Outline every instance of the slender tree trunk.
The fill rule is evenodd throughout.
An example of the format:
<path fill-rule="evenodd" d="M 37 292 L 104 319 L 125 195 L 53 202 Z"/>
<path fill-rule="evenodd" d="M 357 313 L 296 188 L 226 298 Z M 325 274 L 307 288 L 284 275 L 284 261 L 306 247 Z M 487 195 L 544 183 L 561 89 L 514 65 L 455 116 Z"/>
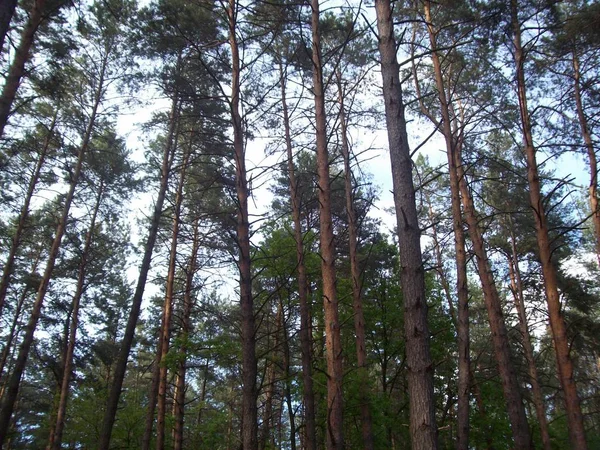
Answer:
<path fill-rule="evenodd" d="M 456 151 L 456 167 L 458 171 L 459 182 L 466 220 L 476 259 L 478 272 L 481 282 L 491 331 L 495 354 L 497 362 L 513 436 L 516 449 L 523 450 L 531 448 L 532 443 L 517 376 L 511 361 L 510 348 L 507 331 L 503 315 L 500 298 L 494 279 L 474 205 L 465 176 L 460 151 Z"/>
<path fill-rule="evenodd" d="M 90 117 L 78 153 L 76 163 L 70 178 L 70 185 L 64 203 L 62 213 L 57 226 L 56 233 L 49 254 L 45 270 L 39 286 L 30 317 L 25 332 L 14 369 L 8 383 L 8 391 L 0 411 L 0 448 L 4 442 L 10 426 L 10 422 L 18 394 L 21 379 L 27 362 L 30 349 L 34 339 L 35 330 L 40 317 L 44 299 L 48 289 L 69 216 L 70 209 L 75 193 L 75 189 L 82 171 L 83 163 L 94 129 L 99 106 L 102 100 L 104 85 L 104 79 L 107 67 L 107 58 L 103 59 L 97 86 L 94 96 L 94 102 Z"/>
<path fill-rule="evenodd" d="M 296 248 L 298 283 L 298 290 L 300 310 L 300 340 L 302 359 L 303 396 L 305 419 L 305 450 L 316 450 L 315 404 L 313 388 L 312 371 L 312 353 L 310 337 L 311 331 L 310 309 L 307 283 L 306 268 L 304 262 L 304 250 L 300 208 L 301 208 L 293 160 L 292 143 L 290 128 L 290 121 L 286 98 L 286 80 L 281 61 L 279 63 L 281 86 L 281 93 L 287 155 L 287 164 L 290 187 L 290 194 L 292 209 L 292 216 L 294 224 L 294 237 L 296 244 Z"/>
<path fill-rule="evenodd" d="M 174 414 L 175 418 L 173 434 L 174 450 L 181 450 L 183 446 L 184 416 L 185 408 L 186 368 L 188 345 L 188 341 L 191 330 L 191 316 L 194 303 L 193 297 L 194 277 L 196 270 L 199 245 L 199 219 L 195 219 L 192 249 L 186 273 L 185 291 L 183 298 L 183 312 L 182 317 L 181 344 L 179 348 L 178 371 L 175 401 Z M 205 378 L 202 383 L 205 391 Z"/>
<path fill-rule="evenodd" d="M 525 56 L 521 43 L 521 29 L 518 17 L 518 6 L 516 0 L 512 0 L 511 5 L 514 40 L 517 87 L 522 130 L 527 161 L 527 175 L 529 187 L 530 202 L 534 215 L 536 234 L 547 302 L 550 323 L 556 354 L 559 377 L 564 394 L 569 433 L 572 447 L 579 450 L 587 449 L 582 413 L 574 377 L 566 326 L 561 309 L 556 269 L 552 260 L 552 252 L 549 235 L 548 224 L 544 208 L 536 157 L 536 149 L 533 142 L 532 130 L 527 103 L 524 67 Z"/>
<path fill-rule="evenodd" d="M 344 163 L 345 200 L 348 225 L 349 250 L 353 303 L 354 325 L 356 340 L 357 366 L 359 381 L 359 396 L 361 416 L 361 428 L 363 443 L 362 447 L 366 450 L 372 450 L 374 446 L 371 412 L 365 331 L 365 323 L 362 304 L 362 283 L 358 257 L 358 237 L 356 213 L 354 207 L 352 175 L 350 160 L 350 150 L 344 102 L 344 94 L 342 84 L 341 72 L 339 68 L 336 72 L 336 77 L 338 92 L 339 113 L 341 128 L 341 151 Z"/>
<path fill-rule="evenodd" d="M 19 0 L 4 0 L 0 6 L 0 54 L 4 53 L 3 52 L 4 44 L 6 36 L 9 32 L 11 20 L 14 14 L 18 1 Z"/>
<path fill-rule="evenodd" d="M 535 362 L 533 347 L 527 321 L 527 318 L 524 301 L 523 288 L 518 262 L 514 229 L 511 216 L 509 214 L 512 255 L 508 256 L 508 263 L 511 286 L 516 308 L 518 313 L 520 330 L 522 337 L 522 342 L 528 366 L 528 370 L 533 393 L 533 398 L 540 430 L 543 447 L 546 450 L 551 450 L 551 444 L 543 397 L 539 382 L 539 378 L 537 368 Z"/>
<path fill-rule="evenodd" d="M 403 291 L 406 349 L 410 406 L 410 428 L 412 450 L 438 449 L 438 442 L 433 391 L 433 372 L 434 368 L 429 349 L 429 331 L 427 319 L 427 305 L 425 295 L 424 274 L 420 243 L 420 235 L 412 176 L 412 163 L 408 141 L 395 43 L 392 12 L 389 0 L 375 0 L 377 24 L 386 117 L 396 211 L 401 271 L 401 283 Z"/>
<path fill-rule="evenodd" d="M 15 339 L 17 333 L 17 329 L 23 308 L 28 295 L 30 292 L 30 287 L 25 286 L 18 300 L 8 336 L 4 340 L 4 346 L 0 360 L 0 378 L 2 377 L 13 348 L 13 339 Z M 33 260 L 31 268 L 29 272 L 32 275 L 36 273 L 42 254 L 42 250 L 41 247 Z M 0 399 L 3 398 L 6 384 L 3 384 L 0 393 Z"/>
<path fill-rule="evenodd" d="M 29 214 L 30 203 L 39 180 L 42 168 L 45 163 L 54 131 L 58 112 L 58 107 L 55 112 L 49 129 L 32 175 L 29 182 L 23 205 L 18 218 L 17 227 L 14 234 L 8 256 L 3 268 L 2 277 L 0 281 L 0 316 L 1 316 L 11 278 L 15 260 L 18 249 L 20 247 L 22 235 L 25 230 Z"/>
<path fill-rule="evenodd" d="M 290 434 L 289 441 L 291 450 L 296 450 L 296 433 L 295 416 L 292 395 L 292 384 L 293 376 L 290 372 L 290 355 L 289 336 L 287 328 L 287 322 L 283 314 L 283 306 L 281 298 L 280 301 L 280 307 L 282 310 L 282 325 L 281 327 L 283 335 L 283 362 L 285 381 L 285 395 L 290 425 Z"/>
<path fill-rule="evenodd" d="M 114 371 L 113 381 L 110 387 L 109 396 L 102 426 L 98 448 L 102 450 L 108 450 L 117 410 L 128 359 L 140 313 L 142 300 L 154 248 L 158 232 L 159 223 L 161 218 L 174 154 L 176 146 L 177 126 L 180 106 L 176 95 L 172 102 L 169 127 L 166 144 L 164 149 L 161 170 L 160 186 L 145 247 L 136 289 L 132 301 L 132 305 Z M 149 401 L 153 408 L 156 400 L 151 397 Z"/>
<path fill-rule="evenodd" d="M 259 450 L 265 450 L 268 445 L 272 443 L 273 421 L 273 401 L 275 392 L 276 376 L 276 359 L 280 344 L 280 337 L 282 321 L 282 316 L 283 310 L 279 302 L 275 322 L 276 322 L 275 331 L 275 339 L 272 356 L 267 362 L 267 383 L 265 395 L 263 418 L 263 425 L 259 442 Z"/>
<path fill-rule="evenodd" d="M 467 450 L 469 446 L 469 398 L 470 358 L 469 349 L 470 345 L 469 330 L 468 288 L 467 279 L 467 262 L 461 205 L 459 182 L 456 166 L 456 140 L 452 128 L 449 105 L 450 100 L 446 96 L 442 69 L 437 50 L 437 33 L 432 22 L 430 0 L 425 0 L 424 9 L 431 49 L 431 54 L 442 119 L 442 132 L 445 139 L 450 183 L 455 253 L 457 280 L 458 312 L 458 338 L 459 360 L 458 366 L 459 372 L 458 391 L 457 432 L 457 450 Z"/>
<path fill-rule="evenodd" d="M 257 437 L 258 424 L 257 419 L 257 388 L 256 384 L 257 366 L 255 343 L 255 320 L 253 306 L 250 243 L 249 239 L 250 229 L 248 211 L 248 189 L 242 119 L 240 113 L 240 83 L 241 67 L 236 33 L 237 29 L 237 0 L 229 0 L 227 12 L 229 24 L 229 40 L 232 56 L 231 114 L 234 137 L 233 143 L 236 173 L 235 180 L 238 212 L 237 217 L 237 241 L 239 253 L 238 266 L 240 274 L 240 290 L 242 350 L 242 441 L 244 450 L 256 450 L 258 444 Z"/>
<path fill-rule="evenodd" d="M 599 266 L 600 264 L 600 206 L 598 202 L 597 185 L 598 172 L 596 155 L 591 134 L 588 125 L 582 102 L 580 79 L 581 77 L 578 57 L 575 49 L 572 50 L 572 61 L 574 73 L 574 90 L 577 113 L 585 146 L 587 151 L 590 171 L 590 182 L 588 190 L 589 194 L 589 199 L 594 227 L 594 233 L 596 240 L 596 249 Z"/>
<path fill-rule="evenodd" d="M 25 65 L 29 59 L 29 55 L 34 39 L 35 34 L 39 26 L 43 20 L 43 11 L 47 0 L 35 0 L 32 6 L 26 25 L 22 32 L 20 41 L 16 51 L 15 56 L 10 66 L 0 98 L 0 138 L 2 138 L 6 124 L 11 113 L 12 106 L 19 86 L 22 78 L 25 72 Z M 8 2 L 12 0 L 10 0 L 3 0 Z"/>
<path fill-rule="evenodd" d="M 185 153 L 181 165 L 180 176 L 175 197 L 172 232 L 168 270 L 166 285 L 166 292 L 163 310 L 162 325 L 160 335 L 160 353 L 157 353 L 157 363 L 159 367 L 159 376 L 157 406 L 157 429 L 156 446 L 157 450 L 163 450 L 165 446 L 165 426 L 167 407 L 167 394 L 168 384 L 167 382 L 168 368 L 165 362 L 169 349 L 171 324 L 172 318 L 177 252 L 181 211 L 186 173 L 192 150 L 192 145 L 190 140 L 189 147 Z"/>
<path fill-rule="evenodd" d="M 312 14 L 312 43 L 313 85 L 315 108 L 318 185 L 319 195 L 320 246 L 321 254 L 321 265 L 325 319 L 327 375 L 327 449 L 344 449 L 342 382 L 343 375 L 342 364 L 342 353 L 336 281 L 334 238 L 331 208 L 331 190 L 329 172 L 329 158 L 327 146 L 325 102 L 323 80 L 319 24 L 319 0 L 311 0 Z"/>
<path fill-rule="evenodd" d="M 82 297 L 85 290 L 85 280 L 87 269 L 87 263 L 92 243 L 96 220 L 104 192 L 104 187 L 102 181 L 99 187 L 93 212 L 91 216 L 90 223 L 81 257 L 78 274 L 76 290 L 72 300 L 72 309 L 67 348 L 64 364 L 63 373 L 60 389 L 60 395 L 56 418 L 55 426 L 48 445 L 48 449 L 59 450 L 62 448 L 62 439 L 66 415 L 66 410 L 69 392 L 72 368 L 73 368 L 73 358 L 76 342 L 79 315 L 80 303 Z"/>

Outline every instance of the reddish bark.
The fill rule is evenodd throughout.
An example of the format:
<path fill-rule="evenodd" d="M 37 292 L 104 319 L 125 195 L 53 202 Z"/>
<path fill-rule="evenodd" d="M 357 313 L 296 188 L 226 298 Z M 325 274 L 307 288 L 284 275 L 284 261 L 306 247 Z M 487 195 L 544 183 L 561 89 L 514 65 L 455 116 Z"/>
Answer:
<path fill-rule="evenodd" d="M 319 24 L 319 0 L 311 0 L 312 13 L 311 17 L 312 33 L 313 93 L 314 93 L 316 133 L 318 183 L 321 264 L 323 299 L 325 318 L 325 336 L 327 371 L 327 449 L 344 449 L 342 381 L 343 376 L 342 363 L 342 353 L 336 282 L 335 257 L 333 226 L 331 208 L 331 190 L 329 172 L 329 158 L 327 146 L 325 100 L 324 93 Z"/>

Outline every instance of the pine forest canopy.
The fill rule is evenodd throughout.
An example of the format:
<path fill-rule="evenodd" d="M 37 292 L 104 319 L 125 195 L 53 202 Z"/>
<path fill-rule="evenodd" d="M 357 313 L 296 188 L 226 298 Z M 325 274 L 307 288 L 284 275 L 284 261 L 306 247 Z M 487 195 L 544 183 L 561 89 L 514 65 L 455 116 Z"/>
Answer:
<path fill-rule="evenodd" d="M 600 127 L 600 6 L 584 0 L 548 1 L 233 0 L 3 0 L 0 5 L 0 270 L 0 447 L 8 449 L 322 449 L 591 449 L 600 447 L 600 223 L 596 156 Z"/>

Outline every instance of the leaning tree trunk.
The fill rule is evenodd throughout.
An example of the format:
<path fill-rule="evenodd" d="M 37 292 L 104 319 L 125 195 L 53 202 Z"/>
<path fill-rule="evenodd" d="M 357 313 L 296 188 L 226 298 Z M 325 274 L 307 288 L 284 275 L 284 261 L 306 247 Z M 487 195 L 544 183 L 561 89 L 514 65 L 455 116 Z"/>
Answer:
<path fill-rule="evenodd" d="M 525 56 L 521 43 L 521 29 L 518 17 L 518 6 L 516 0 L 511 0 L 511 6 L 515 53 L 516 77 L 521 123 L 527 163 L 527 175 L 529 187 L 530 204 L 533 212 L 535 224 L 540 263 L 541 263 L 550 324 L 554 343 L 558 368 L 558 374 L 564 394 L 568 428 L 572 447 L 579 450 L 587 450 L 582 412 L 575 382 L 573 365 L 570 355 L 570 348 L 566 325 L 561 308 L 556 268 L 552 259 L 552 251 L 549 235 L 549 229 L 541 191 L 541 186 L 536 158 L 536 149 L 533 142 L 532 128 L 527 103 L 526 89 L 524 68 Z"/>
<path fill-rule="evenodd" d="M 412 163 L 408 141 L 394 34 L 393 17 L 389 0 L 375 0 L 379 38 L 379 46 L 386 117 L 396 211 L 402 286 L 404 302 L 405 330 L 410 408 L 410 431 L 412 448 L 416 450 L 434 449 L 438 448 L 438 442 L 433 389 L 433 372 L 434 368 L 429 347 L 429 331 L 427 319 L 427 305 L 425 294 L 423 262 L 420 245 L 420 235 L 412 174 Z"/>
<path fill-rule="evenodd" d="M 43 19 L 43 10 L 47 0 L 34 0 L 30 14 L 25 27 L 22 32 L 20 41 L 16 51 L 15 56 L 10 66 L 0 98 L 0 139 L 3 136 L 5 127 L 9 118 L 16 94 L 22 78 L 25 72 L 25 66 L 30 57 L 29 55 L 34 39 L 35 34 Z M 11 0 L 2 0 L 9 4 Z"/>
<path fill-rule="evenodd" d="M 199 217 L 194 222 L 194 231 L 192 244 L 192 248 L 186 272 L 185 290 L 183 297 L 182 327 L 181 332 L 181 343 L 179 348 L 177 380 L 174 413 L 175 416 L 173 434 L 174 450 L 181 450 L 183 446 L 184 416 L 185 408 L 186 366 L 190 332 L 192 327 L 191 320 L 192 311 L 194 304 L 193 287 L 200 241 L 199 236 Z"/>
<path fill-rule="evenodd" d="M 229 0 L 227 9 L 229 32 L 229 42 L 231 50 L 232 74 L 231 97 L 230 109 L 234 136 L 233 146 L 235 163 L 235 183 L 237 198 L 237 242 L 239 254 L 238 259 L 238 266 L 240 274 L 240 295 L 241 317 L 242 352 L 242 443 L 244 450 L 256 450 L 258 443 L 257 436 L 258 432 L 257 413 L 257 388 L 256 384 L 257 368 L 255 341 L 255 320 L 253 307 L 251 262 L 249 234 L 250 230 L 248 210 L 248 189 L 242 118 L 240 114 L 240 82 L 241 68 L 238 44 L 236 35 L 237 29 L 237 0 Z"/>
<path fill-rule="evenodd" d="M 527 418 L 520 390 L 519 382 L 511 360 L 510 347 L 506 325 L 504 319 L 500 298 L 493 275 L 473 201 L 465 176 L 460 149 L 456 150 L 456 165 L 464 210 L 469 233 L 475 254 L 478 273 L 480 278 L 492 336 L 492 340 L 508 412 L 515 448 L 521 450 L 530 449 L 532 444 Z"/>
<path fill-rule="evenodd" d="M 446 93 L 442 68 L 438 54 L 437 39 L 437 34 L 432 22 L 429 0 L 424 2 L 424 9 L 431 49 L 431 54 L 442 119 L 441 127 L 445 140 L 450 184 L 457 281 L 458 313 L 458 341 L 459 359 L 457 429 L 457 450 L 467 450 L 469 446 L 469 426 L 470 358 L 469 349 L 470 345 L 467 273 L 467 262 L 460 195 L 459 180 L 456 168 L 456 147 L 458 137 L 453 134 L 451 121 L 449 103 Z"/>
<path fill-rule="evenodd" d="M 342 353 L 336 282 L 335 255 L 333 227 L 331 208 L 331 190 L 329 172 L 329 158 L 327 146 L 325 101 L 323 79 L 319 24 L 319 0 L 311 0 L 313 84 L 315 108 L 319 210 L 322 284 L 325 321 L 327 374 L 327 449 L 344 449 L 343 420 L 342 382 L 343 377 L 342 362 Z"/>
<path fill-rule="evenodd" d="M 522 343 L 527 363 L 530 381 L 532 388 L 533 400 L 539 425 L 543 448 L 546 450 L 551 450 L 551 445 L 545 406 L 536 365 L 531 337 L 528 326 L 524 300 L 523 287 L 518 261 L 516 243 L 516 239 L 514 233 L 514 227 L 511 216 L 507 215 L 510 223 L 511 247 L 512 252 L 508 257 L 508 263 L 510 282 L 516 309 L 518 313 Z"/>
<path fill-rule="evenodd" d="M 69 188 L 65 198 L 62 213 L 58 223 L 55 236 L 49 252 L 47 263 L 37 293 L 16 362 L 13 372 L 8 382 L 6 396 L 3 400 L 2 407 L 0 411 L 0 448 L 4 442 L 9 430 L 10 422 L 17 398 L 21 379 L 28 359 L 30 348 L 33 343 L 35 330 L 40 317 L 44 299 L 48 289 L 67 224 L 71 206 L 75 194 L 75 190 L 81 174 L 85 155 L 86 155 L 95 125 L 98 111 L 103 95 L 105 75 L 107 68 L 107 58 L 103 58 L 98 81 L 94 96 L 94 101 L 92 109 L 77 156 L 77 160 L 70 179 Z"/>
<path fill-rule="evenodd" d="M 12 240 L 8 255 L 3 268 L 2 277 L 0 281 L 0 316 L 1 316 L 12 274 L 17 252 L 20 246 L 22 235 L 25 230 L 27 221 L 29 217 L 29 210 L 32 198 L 39 180 L 42 168 L 45 163 L 50 146 L 55 127 L 58 114 L 58 107 L 55 112 L 49 129 L 32 175 L 30 179 L 21 210 L 18 218 L 17 225 Z"/>
<path fill-rule="evenodd" d="M 56 415 L 56 420 L 54 428 L 49 441 L 48 448 L 54 450 L 60 450 L 62 447 L 62 439 L 66 416 L 66 410 L 70 386 L 71 374 L 73 367 L 73 358 L 76 342 L 80 304 L 85 288 L 85 280 L 87 269 L 87 264 L 92 244 L 97 215 L 101 204 L 104 192 L 104 187 L 101 181 L 98 191 L 95 203 L 81 256 L 81 260 L 79 266 L 76 290 L 72 300 L 72 308 L 66 355 L 64 361 L 63 374 L 61 382 L 59 402 Z"/>
<path fill-rule="evenodd" d="M 286 80 L 281 62 L 279 63 L 281 86 L 281 94 L 287 156 L 287 163 L 294 228 L 294 237 L 296 244 L 296 249 L 300 319 L 300 340 L 302 359 L 303 396 L 305 419 L 305 440 L 304 445 L 306 450 L 316 450 L 316 442 L 315 405 L 313 386 L 312 369 L 311 324 L 306 269 L 304 261 L 304 249 L 301 219 L 301 207 L 294 167 L 289 115 L 286 97 Z"/>
<path fill-rule="evenodd" d="M 356 340 L 357 366 L 359 383 L 359 396 L 361 416 L 361 429 L 363 442 L 362 447 L 366 450 L 372 450 L 374 446 L 370 401 L 365 330 L 365 323 L 362 304 L 362 284 L 358 258 L 358 237 L 356 213 L 354 206 L 352 175 L 350 160 L 350 150 L 344 102 L 344 94 L 342 86 L 341 72 L 339 68 L 336 72 L 336 77 L 338 92 L 339 114 L 341 129 L 341 150 L 344 166 L 345 199 L 348 224 L 349 254 L 351 275 L 354 321 Z"/>
<path fill-rule="evenodd" d="M 168 387 L 167 382 L 168 368 L 165 362 L 169 349 L 171 321 L 172 321 L 173 303 L 177 254 L 177 250 L 179 235 L 181 208 L 183 197 L 183 192 L 187 168 L 192 150 L 192 143 L 190 139 L 189 147 L 184 155 L 180 171 L 180 176 L 175 197 L 171 242 L 163 312 L 162 323 L 160 334 L 160 353 L 158 353 L 156 363 L 159 367 L 159 375 L 157 405 L 157 429 L 156 446 L 157 450 L 163 450 L 165 446 L 165 426 L 167 407 L 167 391 Z"/>
<path fill-rule="evenodd" d="M 589 128 L 582 101 L 580 81 L 581 76 L 579 66 L 579 61 L 575 49 L 572 50 L 572 59 L 574 74 L 574 90 L 577 113 L 585 146 L 587 151 L 589 164 L 590 176 L 590 182 L 588 190 L 595 237 L 597 258 L 600 266 L 600 206 L 598 202 L 597 185 L 598 172 L 596 155 L 592 138 Z"/>
<path fill-rule="evenodd" d="M 162 159 L 160 185 L 158 194 L 146 243 L 135 293 L 132 300 L 132 304 L 124 335 L 118 355 L 103 421 L 98 448 L 102 450 L 108 450 L 117 410 L 128 359 L 140 313 L 142 301 L 155 243 L 157 237 L 160 219 L 162 215 L 171 167 L 176 146 L 177 125 L 179 113 L 179 101 L 175 95 L 172 102 L 169 128 Z"/>

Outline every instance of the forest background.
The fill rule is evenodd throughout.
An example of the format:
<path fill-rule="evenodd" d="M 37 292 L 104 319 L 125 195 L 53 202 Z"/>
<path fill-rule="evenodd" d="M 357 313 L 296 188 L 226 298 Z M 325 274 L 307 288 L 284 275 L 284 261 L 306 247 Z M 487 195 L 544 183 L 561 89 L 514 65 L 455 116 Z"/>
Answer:
<path fill-rule="evenodd" d="M 599 80 L 600 6 L 590 1 L 476 1 L 161 0 L 140 4 L 127 0 L 4 0 L 0 6 L 0 44 L 3 81 L 0 103 L 0 321 L 0 442 L 3 448 L 158 448 L 271 449 L 600 448 L 600 321 L 599 288 L 600 238 L 596 154 L 600 99 Z"/>

